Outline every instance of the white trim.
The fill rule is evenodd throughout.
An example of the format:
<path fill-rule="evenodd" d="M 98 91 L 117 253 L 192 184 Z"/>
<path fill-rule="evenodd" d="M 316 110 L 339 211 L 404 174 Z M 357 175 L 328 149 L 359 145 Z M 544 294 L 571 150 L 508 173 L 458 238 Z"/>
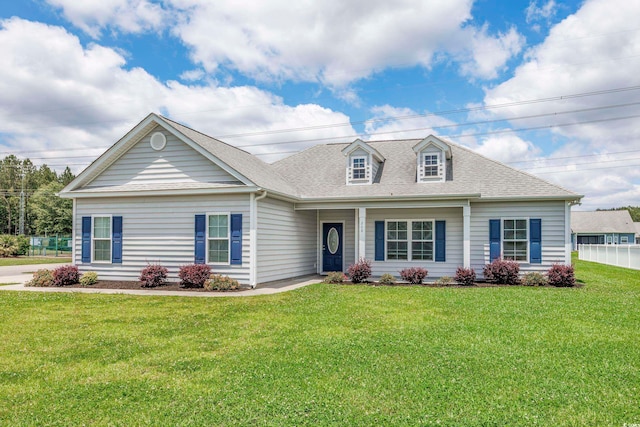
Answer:
<path fill-rule="evenodd" d="M 463 268 L 471 268 L 471 208 L 470 204 L 465 205 L 467 206 L 463 206 Z"/>
<path fill-rule="evenodd" d="M 358 235 L 358 246 L 357 244 L 358 251 L 357 255 L 356 262 L 361 258 L 366 258 L 366 219 L 367 215 L 366 208 L 362 207 L 357 210 L 358 221 L 357 225 Z"/>
<path fill-rule="evenodd" d="M 206 235 L 205 254 L 206 264 L 213 265 L 230 265 L 231 247 L 231 229 L 230 212 L 207 212 L 206 215 L 205 228 L 206 226 Z M 211 262 L 209 259 L 209 240 L 225 240 L 222 238 L 210 238 L 209 233 L 209 222 L 210 216 L 227 216 L 227 237 L 226 239 L 228 244 L 227 247 L 227 262 Z"/>
<path fill-rule="evenodd" d="M 572 248 L 571 235 L 571 203 L 566 203 L 565 206 L 565 260 L 564 265 L 571 265 L 571 252 Z M 577 239 L 578 237 L 576 233 L 575 238 L 576 249 L 577 247 Z"/>
<path fill-rule="evenodd" d="M 346 225 L 344 220 L 340 220 L 334 221 L 328 220 L 326 221 L 320 221 L 319 231 L 318 235 L 320 258 L 318 269 L 320 274 L 326 274 L 330 272 L 324 272 L 323 267 L 324 261 L 323 257 L 324 251 L 322 244 L 324 238 L 323 229 L 324 224 L 342 224 L 342 232 L 340 237 L 340 241 L 342 246 L 342 271 L 345 272 L 345 247 L 346 249 L 344 238 Z"/>
<path fill-rule="evenodd" d="M 501 258 L 505 259 L 504 254 L 505 241 L 504 236 L 505 230 L 504 221 L 513 221 L 524 220 L 526 227 L 526 260 L 513 260 L 519 263 L 527 264 L 530 263 L 530 218 L 528 217 L 500 217 L 501 223 Z M 520 239 L 507 240 L 513 242 L 523 241 Z"/>
<path fill-rule="evenodd" d="M 385 219 L 385 233 L 384 240 L 385 244 L 384 251 L 384 261 L 403 262 L 435 262 L 436 242 L 436 219 L 422 218 L 415 218 L 411 219 Z M 388 235 L 388 222 L 407 222 L 407 259 L 393 259 L 389 260 L 388 257 L 387 243 L 389 242 Z M 432 240 L 416 240 L 416 242 L 433 242 L 432 259 L 413 259 L 412 246 L 413 241 L 412 236 L 412 222 L 432 222 Z M 402 242 L 402 240 L 391 240 L 394 241 L 398 241 Z"/>
<path fill-rule="evenodd" d="M 101 191 L 88 191 L 82 190 L 79 192 L 71 192 L 59 193 L 60 198 L 91 198 L 130 197 L 153 196 L 191 195 L 226 194 L 237 194 L 250 193 L 259 190 L 259 187 L 234 186 L 233 187 L 215 188 L 188 188 L 180 189 L 142 190 Z"/>
<path fill-rule="evenodd" d="M 72 264 L 75 265 L 77 264 L 76 256 L 77 254 L 76 246 L 77 232 L 77 227 L 76 223 L 77 219 L 77 210 L 76 201 L 74 198 L 72 201 Z M 82 236 L 80 236 L 80 241 L 82 241 Z M 79 219 L 82 221 L 82 218 Z"/>
<path fill-rule="evenodd" d="M 250 240 L 249 257 L 250 261 L 249 265 L 250 285 L 254 289 L 257 285 L 257 279 L 258 275 L 257 266 L 257 254 L 258 220 L 258 201 L 266 197 L 268 191 L 264 191 L 261 195 L 256 197 L 255 193 L 250 193 Z"/>
<path fill-rule="evenodd" d="M 96 214 L 91 216 L 91 263 L 104 264 L 112 264 L 113 256 L 113 222 L 111 214 Z M 109 246 L 109 250 L 110 256 L 108 261 L 104 260 L 96 260 L 95 257 L 96 250 L 94 244 L 96 240 L 94 230 L 95 218 L 109 218 L 109 233 L 110 235 L 108 239 L 104 238 L 98 238 L 97 240 L 103 241 L 107 240 L 110 242 Z"/>

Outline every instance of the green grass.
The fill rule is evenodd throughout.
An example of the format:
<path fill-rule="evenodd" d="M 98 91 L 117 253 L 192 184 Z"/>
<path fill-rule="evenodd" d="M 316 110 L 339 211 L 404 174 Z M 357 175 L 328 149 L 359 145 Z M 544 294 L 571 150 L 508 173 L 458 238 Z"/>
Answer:
<path fill-rule="evenodd" d="M 510 287 L 480 288 L 367 287 L 318 284 L 284 294 L 246 298 L 138 297 L 118 295 L 0 292 L 0 425 L 322 425 L 571 426 L 594 425 L 601 426 L 640 423 L 640 274 L 634 271 L 577 261 L 577 276 L 585 286 L 575 289 Z"/>
<path fill-rule="evenodd" d="M 0 267 L 5 266 L 26 265 L 43 264 L 47 264 L 66 263 L 71 262 L 71 257 L 20 257 L 10 258 L 0 258 Z"/>

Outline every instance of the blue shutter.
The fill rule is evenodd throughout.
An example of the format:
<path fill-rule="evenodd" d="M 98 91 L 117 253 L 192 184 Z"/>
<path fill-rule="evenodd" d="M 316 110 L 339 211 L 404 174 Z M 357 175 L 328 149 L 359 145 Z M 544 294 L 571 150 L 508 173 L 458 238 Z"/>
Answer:
<path fill-rule="evenodd" d="M 542 264 L 541 243 L 541 219 L 530 219 L 530 263 Z"/>
<path fill-rule="evenodd" d="M 242 214 L 231 214 L 230 218 L 231 238 L 231 249 L 230 263 L 233 265 L 242 265 Z"/>
<path fill-rule="evenodd" d="M 83 263 L 91 263 L 91 229 L 92 221 L 91 217 L 82 217 L 82 255 L 81 259 Z"/>
<path fill-rule="evenodd" d="M 445 220 L 435 221 L 435 262 L 446 262 L 446 224 Z"/>
<path fill-rule="evenodd" d="M 501 224 L 499 219 L 490 219 L 489 222 L 490 246 L 490 261 L 494 261 L 495 259 L 500 258 L 501 248 Z"/>
<path fill-rule="evenodd" d="M 123 223 L 122 216 L 112 216 L 112 263 L 122 263 L 122 229 Z"/>
<path fill-rule="evenodd" d="M 385 225 L 384 221 L 375 221 L 375 261 L 384 261 L 385 257 L 384 255 L 385 237 Z"/>
<path fill-rule="evenodd" d="M 206 260 L 205 254 L 206 250 L 206 216 L 201 214 L 199 215 L 195 215 L 195 258 L 194 260 L 195 264 L 205 264 Z"/>

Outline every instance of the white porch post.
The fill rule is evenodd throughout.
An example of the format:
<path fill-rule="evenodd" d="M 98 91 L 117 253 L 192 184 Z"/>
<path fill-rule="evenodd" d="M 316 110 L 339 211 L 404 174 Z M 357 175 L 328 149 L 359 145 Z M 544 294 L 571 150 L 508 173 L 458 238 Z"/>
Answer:
<path fill-rule="evenodd" d="M 565 207 L 565 265 L 571 265 L 571 251 L 572 247 L 571 242 L 571 204 L 566 202 Z M 576 238 L 577 241 L 577 235 Z"/>
<path fill-rule="evenodd" d="M 467 201 L 467 204 L 463 206 L 463 264 L 464 268 L 470 268 L 471 264 L 471 248 L 470 225 L 471 212 L 470 209 L 470 205 Z"/>
<path fill-rule="evenodd" d="M 358 250 L 357 257 L 356 261 L 361 258 L 366 258 L 366 244 L 365 240 L 366 232 L 366 208 L 358 208 L 358 233 L 357 231 L 358 238 Z"/>
<path fill-rule="evenodd" d="M 250 263 L 249 273 L 250 277 L 250 286 L 255 287 L 257 283 L 256 259 L 257 251 L 256 243 L 257 243 L 257 209 L 255 198 L 255 193 L 250 193 L 250 230 L 249 234 L 250 240 L 250 257 L 249 255 Z"/>

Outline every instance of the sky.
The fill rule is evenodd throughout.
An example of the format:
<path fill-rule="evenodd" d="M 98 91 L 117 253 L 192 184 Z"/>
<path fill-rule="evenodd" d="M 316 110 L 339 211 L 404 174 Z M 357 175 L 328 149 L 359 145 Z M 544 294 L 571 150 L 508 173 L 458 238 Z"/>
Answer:
<path fill-rule="evenodd" d="M 203 0 L 0 0 L 0 158 L 10 154 L 62 171 L 68 164 L 76 174 L 153 111 L 255 154 L 269 163 L 316 144 L 423 137 L 434 134 L 584 195 L 580 211 L 640 204 L 640 8 L 640 1 L 616 0 L 557 1 L 421 0 L 295 0 L 211 1 Z"/>

